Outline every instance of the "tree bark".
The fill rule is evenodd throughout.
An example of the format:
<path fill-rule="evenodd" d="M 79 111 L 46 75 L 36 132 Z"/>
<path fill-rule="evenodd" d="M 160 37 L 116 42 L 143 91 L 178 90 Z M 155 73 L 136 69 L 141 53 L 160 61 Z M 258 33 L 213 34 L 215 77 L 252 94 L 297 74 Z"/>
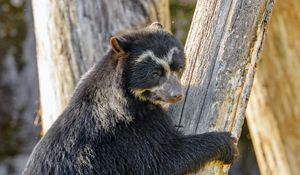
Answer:
<path fill-rule="evenodd" d="M 33 8 L 35 24 L 35 29 L 37 45 L 38 69 L 40 89 L 40 96 L 42 112 L 42 122 L 43 132 L 46 132 L 65 107 L 75 85 L 81 76 L 94 62 L 102 57 L 108 47 L 110 37 L 115 34 L 124 31 L 142 27 L 154 21 L 160 21 L 170 31 L 170 24 L 168 4 L 168 0 L 149 0 L 131 1 L 113 0 L 91 1 L 79 0 L 75 1 L 71 0 L 61 0 L 57 1 L 45 0 L 33 0 Z"/>
<path fill-rule="evenodd" d="M 185 99 L 180 103 L 175 106 L 171 107 L 170 111 L 173 115 L 181 130 L 188 134 L 201 133 L 211 131 L 228 131 L 232 132 L 234 136 L 239 137 L 240 135 L 248 99 L 252 85 L 256 65 L 262 45 L 273 4 L 273 0 L 250 1 L 248 0 L 232 0 L 224 1 L 214 0 L 208 1 L 202 0 L 198 0 L 188 38 L 185 47 L 187 59 L 187 68 L 182 77 L 182 82 L 185 87 L 184 89 Z M 226 174 L 229 167 L 225 166 L 218 162 L 209 165 L 202 171 L 197 173 L 206 174 Z"/>
<path fill-rule="evenodd" d="M 300 170 L 300 155 L 299 151 L 300 147 L 300 130 L 299 130 L 300 116 L 300 34 L 299 30 L 300 18 L 299 12 L 300 8 L 300 2 L 297 0 L 290 0 L 286 1 L 278 1 L 274 9 L 268 35 L 266 39 L 266 43 L 262 54 L 262 58 L 258 65 L 258 69 L 247 111 L 247 118 L 257 157 L 261 174 L 283 175 L 299 174 Z"/>

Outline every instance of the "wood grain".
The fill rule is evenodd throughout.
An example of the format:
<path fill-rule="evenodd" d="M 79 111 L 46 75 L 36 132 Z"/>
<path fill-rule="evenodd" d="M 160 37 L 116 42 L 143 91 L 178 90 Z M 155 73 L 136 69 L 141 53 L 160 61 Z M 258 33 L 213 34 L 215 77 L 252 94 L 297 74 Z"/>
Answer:
<path fill-rule="evenodd" d="M 185 48 L 187 59 L 187 68 L 182 78 L 182 82 L 185 87 L 184 90 L 185 98 L 182 102 L 175 106 L 171 107 L 170 111 L 175 117 L 174 119 L 181 130 L 187 134 L 201 133 L 211 131 L 230 131 L 235 136 L 239 138 L 244 119 L 244 116 L 253 81 L 256 65 L 262 45 L 273 4 L 273 0 L 250 1 L 248 0 L 232 0 L 224 1 L 214 0 L 208 1 L 202 0 L 198 0 Z M 228 166 L 224 166 L 219 162 L 210 165 L 198 174 L 227 174 Z"/>
<path fill-rule="evenodd" d="M 269 30 L 264 48 L 262 52 L 262 57 L 258 64 L 258 68 L 251 95 L 247 112 L 247 118 L 261 174 L 284 175 L 297 175 L 300 171 L 300 155 L 299 151 L 300 147 L 300 132 L 299 128 L 300 120 L 300 30 L 300 17 L 299 13 L 300 7 L 300 2 L 297 0 L 289 0 L 285 1 L 278 1 L 274 7 L 274 11 L 271 18 Z"/>

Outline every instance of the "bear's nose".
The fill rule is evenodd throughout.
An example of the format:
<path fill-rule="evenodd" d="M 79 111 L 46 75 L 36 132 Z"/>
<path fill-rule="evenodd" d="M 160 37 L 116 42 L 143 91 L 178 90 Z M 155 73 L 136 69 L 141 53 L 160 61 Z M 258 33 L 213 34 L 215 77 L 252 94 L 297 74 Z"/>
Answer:
<path fill-rule="evenodd" d="M 169 97 L 167 101 L 170 103 L 175 103 L 181 100 L 182 98 L 182 94 L 175 94 L 177 95 L 173 95 Z"/>

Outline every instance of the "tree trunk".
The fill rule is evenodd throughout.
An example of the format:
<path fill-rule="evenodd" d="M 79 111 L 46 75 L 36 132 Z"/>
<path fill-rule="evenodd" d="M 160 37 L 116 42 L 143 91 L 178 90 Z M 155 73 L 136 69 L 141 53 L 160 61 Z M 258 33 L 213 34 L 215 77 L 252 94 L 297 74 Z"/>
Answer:
<path fill-rule="evenodd" d="M 32 126 L 36 109 L 36 101 L 38 97 L 38 88 L 36 66 L 34 34 L 32 28 L 32 20 L 31 1 L 18 1 L 2 0 L 0 6 L 1 10 L 0 15 L 0 85 L 0 175 L 18 175 L 22 173 L 27 159 L 37 141 L 38 129 Z"/>
<path fill-rule="evenodd" d="M 187 59 L 187 68 L 182 78 L 182 82 L 185 87 L 184 89 L 185 99 L 180 103 L 170 109 L 181 130 L 188 134 L 201 133 L 211 131 L 230 131 L 238 138 L 240 135 L 248 99 L 252 85 L 256 65 L 262 45 L 273 4 L 273 0 L 250 1 L 248 0 L 232 0 L 224 1 L 214 0 L 208 1 L 202 0 L 198 0 L 189 34 L 185 48 Z M 205 174 L 226 174 L 228 170 L 229 166 L 224 166 L 220 163 L 210 165 L 200 173 Z"/>
<path fill-rule="evenodd" d="M 142 27 L 154 21 L 160 21 L 168 29 L 170 29 L 170 24 L 168 4 L 168 0 L 147 0 L 133 1 L 111 0 L 94 1 L 76 0 L 78 1 L 66 0 L 53 1 L 47 0 L 33 0 L 33 7 L 37 45 L 37 50 L 39 77 L 43 132 L 46 132 L 65 107 L 75 85 L 83 73 L 87 71 L 92 64 L 103 56 L 108 47 L 110 37 L 122 31 Z"/>
<path fill-rule="evenodd" d="M 247 111 L 247 118 L 251 135 L 252 136 L 261 174 L 270 175 L 287 175 L 292 174 L 297 175 L 300 171 L 300 155 L 299 151 L 300 147 L 300 130 L 299 130 L 300 116 L 300 34 L 299 30 L 300 26 L 300 17 L 299 13 L 300 7 L 300 2 L 297 0 L 288 0 L 286 1 L 278 1 L 274 9 L 269 31 L 264 49 L 262 53 L 262 58 L 259 63 L 256 77 L 254 82 L 254 86 Z"/>

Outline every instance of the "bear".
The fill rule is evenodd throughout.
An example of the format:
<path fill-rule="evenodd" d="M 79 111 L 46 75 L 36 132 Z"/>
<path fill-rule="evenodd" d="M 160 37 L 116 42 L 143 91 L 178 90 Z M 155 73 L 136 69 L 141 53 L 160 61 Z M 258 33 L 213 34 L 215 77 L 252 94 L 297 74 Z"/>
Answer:
<path fill-rule="evenodd" d="M 164 105 L 175 103 L 182 99 L 182 88 L 180 82 L 180 78 L 185 68 L 185 57 L 183 48 L 178 40 L 170 33 L 166 31 L 160 23 L 156 22 L 142 29 L 117 36 L 113 36 L 110 41 L 111 48 L 107 52 L 79 81 L 66 108 L 43 137 L 38 142 L 31 154 L 22 175 L 46 175 L 50 174 L 65 175 L 97 174 L 106 175 L 179 175 L 191 172 L 210 161 L 219 160 L 229 164 L 237 157 L 236 139 L 228 132 L 211 132 L 194 135 L 185 135 L 177 130 Z"/>

